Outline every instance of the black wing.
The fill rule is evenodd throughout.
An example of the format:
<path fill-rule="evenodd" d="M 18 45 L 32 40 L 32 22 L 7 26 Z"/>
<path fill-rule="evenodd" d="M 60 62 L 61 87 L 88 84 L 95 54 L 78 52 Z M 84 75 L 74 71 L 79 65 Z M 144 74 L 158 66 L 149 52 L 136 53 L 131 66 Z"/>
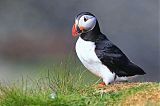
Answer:
<path fill-rule="evenodd" d="M 111 71 L 116 73 L 116 75 L 121 76 L 119 77 L 124 76 L 125 76 L 142 75 L 146 73 L 139 67 L 131 62 L 130 61 L 124 53 L 116 46 L 110 41 L 106 38 L 105 40 L 104 38 L 101 40 L 96 41 L 96 46 L 95 50 L 96 54 L 100 60 L 101 60 L 103 64 L 107 66 Z"/>

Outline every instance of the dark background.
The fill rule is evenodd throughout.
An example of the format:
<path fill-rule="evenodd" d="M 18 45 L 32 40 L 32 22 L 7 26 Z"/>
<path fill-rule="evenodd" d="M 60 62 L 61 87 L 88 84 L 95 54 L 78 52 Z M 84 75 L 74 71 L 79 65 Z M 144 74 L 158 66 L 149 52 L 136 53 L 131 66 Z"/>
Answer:
<path fill-rule="evenodd" d="M 0 0 L 0 71 L 1 73 L 0 78 L 6 78 L 7 75 L 11 75 L 16 70 L 26 70 L 25 63 L 35 64 L 40 61 L 42 62 L 52 58 L 55 59 L 59 59 L 64 58 L 69 55 L 75 55 L 74 46 L 77 38 L 72 38 L 71 31 L 72 25 L 74 21 L 74 17 L 80 12 L 84 11 L 88 11 L 94 14 L 98 19 L 102 32 L 107 35 L 109 39 L 113 42 L 135 63 L 144 69 L 148 74 L 144 76 L 144 80 L 151 81 L 160 81 L 160 65 L 159 61 L 160 57 L 159 52 L 160 46 L 159 39 L 160 41 L 159 28 L 160 23 L 159 18 L 159 0 L 94 0 L 90 1 L 82 0 L 20 0 Z M 23 62 L 25 64 L 20 64 Z"/>

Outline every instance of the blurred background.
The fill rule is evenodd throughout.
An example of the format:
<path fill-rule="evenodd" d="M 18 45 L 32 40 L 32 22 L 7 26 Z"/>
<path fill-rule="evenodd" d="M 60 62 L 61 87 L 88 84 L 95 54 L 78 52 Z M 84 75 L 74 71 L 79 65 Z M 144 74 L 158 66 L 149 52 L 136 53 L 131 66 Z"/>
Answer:
<path fill-rule="evenodd" d="M 147 74 L 141 79 L 148 81 L 160 81 L 160 50 L 159 43 L 160 39 L 159 28 L 160 21 L 159 16 L 159 0 L 94 0 L 90 1 L 82 0 L 69 0 L 65 1 L 59 0 L 0 0 L 0 79 L 11 79 L 21 75 L 24 72 L 28 72 L 37 73 L 38 71 L 43 69 L 47 71 L 48 64 L 53 64 L 58 61 L 60 61 L 68 56 L 72 56 L 78 61 L 79 61 L 76 56 L 74 47 L 76 42 L 77 38 L 72 38 L 71 34 L 71 30 L 74 18 L 79 12 L 86 11 L 93 13 L 97 18 L 99 22 L 102 32 L 114 43 L 135 63 L 144 69 Z"/>

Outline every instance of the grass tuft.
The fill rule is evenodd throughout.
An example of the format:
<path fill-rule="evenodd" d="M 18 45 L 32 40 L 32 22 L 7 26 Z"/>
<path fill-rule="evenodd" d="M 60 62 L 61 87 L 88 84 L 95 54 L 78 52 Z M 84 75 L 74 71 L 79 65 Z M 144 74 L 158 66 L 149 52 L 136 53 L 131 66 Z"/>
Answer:
<path fill-rule="evenodd" d="M 160 94 L 160 83 L 152 82 L 144 82 L 138 83 L 140 82 L 132 83 L 134 82 L 128 83 L 118 83 L 112 84 L 102 88 L 99 88 L 95 87 L 95 82 L 97 82 L 98 78 L 93 75 L 77 63 L 70 63 L 70 61 L 66 61 L 68 62 L 62 62 L 59 64 L 55 64 L 50 66 L 47 72 L 43 73 L 40 77 L 39 79 L 37 76 L 36 80 L 29 77 L 23 77 L 18 81 L 14 83 L 1 82 L 0 85 L 0 106 L 38 106 L 78 106 L 76 105 L 83 106 L 89 106 L 124 105 L 139 105 L 137 104 L 144 105 L 158 105 L 160 102 L 160 98 L 159 100 Z M 55 92 L 55 98 L 53 99 L 50 94 L 54 94 Z"/>

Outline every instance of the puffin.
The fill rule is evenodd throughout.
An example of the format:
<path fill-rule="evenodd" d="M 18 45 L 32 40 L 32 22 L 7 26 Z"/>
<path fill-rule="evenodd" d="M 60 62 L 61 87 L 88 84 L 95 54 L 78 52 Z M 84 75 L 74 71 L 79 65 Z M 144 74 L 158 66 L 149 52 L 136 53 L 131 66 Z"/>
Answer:
<path fill-rule="evenodd" d="M 76 48 L 76 53 L 79 59 L 86 68 L 91 72 L 97 76 L 101 78 L 104 81 L 99 84 L 106 85 L 111 84 L 111 83 L 119 81 L 126 81 L 131 78 L 138 75 L 143 75 L 146 73 L 141 68 L 129 60 L 127 56 L 114 44 L 108 39 L 106 35 L 105 35 L 101 32 L 97 18 L 92 13 L 88 12 L 80 12 L 75 18 L 75 23 L 73 24 L 72 31 L 72 35 L 73 37 L 78 36 L 80 36 L 79 37 L 76 43 L 75 50 Z"/>

